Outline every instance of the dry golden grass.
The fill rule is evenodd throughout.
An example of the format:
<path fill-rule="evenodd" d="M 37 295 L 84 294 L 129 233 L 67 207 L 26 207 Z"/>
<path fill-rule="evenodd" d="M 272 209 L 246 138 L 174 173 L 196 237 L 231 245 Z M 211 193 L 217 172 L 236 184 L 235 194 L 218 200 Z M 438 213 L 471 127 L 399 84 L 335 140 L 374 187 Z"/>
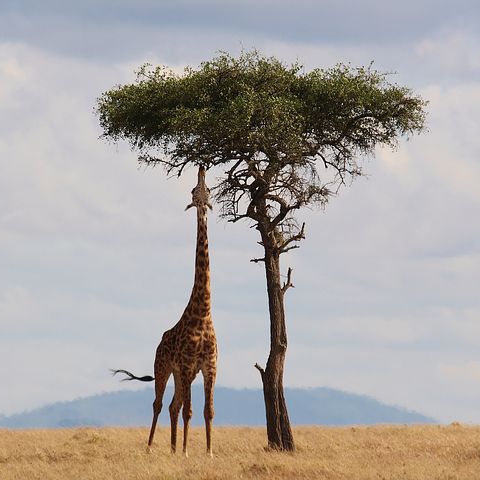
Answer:
<path fill-rule="evenodd" d="M 454 424 L 448 426 L 391 426 L 338 428 L 308 427 L 295 428 L 297 450 L 295 454 L 265 452 L 266 435 L 263 428 L 215 428 L 214 433 L 214 459 L 205 456 L 204 430 L 199 428 L 192 428 L 188 460 L 180 454 L 174 456 L 169 453 L 169 431 L 165 428 L 157 429 L 156 441 L 150 454 L 146 450 L 147 428 L 90 428 L 55 430 L 0 431 L 0 480 L 23 480 L 114 479 L 118 480 L 139 479 L 151 480 L 190 479 L 359 479 L 429 479 L 480 479 L 480 427 L 467 427 Z"/>

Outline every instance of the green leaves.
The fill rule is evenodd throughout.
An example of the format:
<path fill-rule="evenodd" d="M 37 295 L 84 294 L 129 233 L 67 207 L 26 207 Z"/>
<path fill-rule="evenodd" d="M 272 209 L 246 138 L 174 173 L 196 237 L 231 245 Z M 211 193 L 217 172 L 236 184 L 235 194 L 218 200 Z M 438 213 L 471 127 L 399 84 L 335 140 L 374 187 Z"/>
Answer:
<path fill-rule="evenodd" d="M 317 69 L 306 73 L 300 64 L 286 65 L 276 59 L 254 51 L 242 53 L 238 58 L 222 53 L 195 69 L 189 68 L 179 75 L 163 67 L 141 66 L 134 84 L 114 87 L 99 98 L 97 110 L 105 138 L 127 140 L 144 161 L 164 164 L 169 172 L 181 173 L 185 165 L 201 163 L 206 166 L 222 165 L 226 171 L 236 165 L 223 180 L 216 199 L 229 206 L 224 215 L 235 217 L 239 209 L 238 198 L 263 198 L 270 193 L 284 196 L 287 211 L 313 203 L 326 203 L 330 191 L 362 172 L 357 160 L 365 155 L 372 155 L 376 146 L 381 144 L 395 147 L 399 137 L 421 132 L 424 127 L 426 102 L 406 88 L 388 82 L 388 75 L 367 67 L 355 68 L 340 64 L 330 69 Z M 280 203 L 266 200 L 266 215 L 278 213 Z"/>
<path fill-rule="evenodd" d="M 286 66 L 274 58 L 266 58 L 254 51 L 236 58 L 223 54 L 201 65 L 198 70 L 186 69 L 183 75 L 177 75 L 162 67 L 153 68 L 146 65 L 139 70 L 136 83 L 117 87 L 103 94 L 98 100 L 98 112 L 105 136 L 114 140 L 126 139 L 138 150 L 152 149 L 167 154 L 165 146 L 179 141 L 190 157 L 221 152 L 224 162 L 235 159 L 238 150 L 249 152 L 275 150 L 280 154 L 296 156 L 312 146 L 305 143 L 314 139 L 318 145 L 329 146 L 342 143 L 354 151 L 371 152 L 377 143 L 394 144 L 398 135 L 410 134 L 423 129 L 425 103 L 406 89 L 388 83 L 384 74 L 365 68 L 354 69 L 342 64 L 328 70 L 318 69 L 308 73 L 302 72 L 300 65 Z"/>

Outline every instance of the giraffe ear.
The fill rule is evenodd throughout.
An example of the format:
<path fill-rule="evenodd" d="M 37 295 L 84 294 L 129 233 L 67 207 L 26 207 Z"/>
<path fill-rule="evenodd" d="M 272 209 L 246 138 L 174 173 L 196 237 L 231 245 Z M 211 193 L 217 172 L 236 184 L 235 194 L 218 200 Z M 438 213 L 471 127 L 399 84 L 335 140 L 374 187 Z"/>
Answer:
<path fill-rule="evenodd" d="M 188 205 L 187 206 L 185 209 L 185 211 L 192 207 L 194 207 L 194 203 L 192 203 Z"/>
<path fill-rule="evenodd" d="M 212 212 L 213 208 L 211 204 L 209 203 L 207 203 L 207 205 Z"/>

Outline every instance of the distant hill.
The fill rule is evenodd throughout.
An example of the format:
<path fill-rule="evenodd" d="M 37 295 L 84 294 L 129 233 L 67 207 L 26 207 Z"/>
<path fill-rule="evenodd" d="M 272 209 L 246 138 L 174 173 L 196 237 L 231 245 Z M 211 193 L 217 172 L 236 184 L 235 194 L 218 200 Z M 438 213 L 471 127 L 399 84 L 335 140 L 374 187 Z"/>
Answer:
<path fill-rule="evenodd" d="M 0 427 L 19 428 L 50 428 L 84 426 L 133 426 L 150 425 L 152 412 L 153 387 L 138 391 L 121 391 L 96 395 L 65 402 L 59 402 L 29 411 L 9 416 L 0 416 Z M 398 424 L 437 423 L 434 419 L 399 407 L 389 406 L 369 397 L 326 388 L 299 389 L 295 388 L 286 388 L 285 394 L 292 423 L 297 425 L 306 424 L 336 425 L 394 423 Z M 265 425 L 265 417 L 262 391 L 258 389 L 247 389 L 239 390 L 222 387 L 215 387 L 215 425 Z M 203 425 L 203 387 L 195 384 L 192 389 L 193 407 L 192 425 Z M 161 424 L 169 424 L 168 408 L 173 392 L 170 386 L 165 393 L 164 404 L 160 419 Z"/>

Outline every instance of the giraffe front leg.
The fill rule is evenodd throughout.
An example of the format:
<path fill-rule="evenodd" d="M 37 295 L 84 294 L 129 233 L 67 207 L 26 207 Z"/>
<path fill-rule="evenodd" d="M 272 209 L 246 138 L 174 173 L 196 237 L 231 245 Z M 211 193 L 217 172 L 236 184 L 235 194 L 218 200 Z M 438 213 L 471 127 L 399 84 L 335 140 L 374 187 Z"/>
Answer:
<path fill-rule="evenodd" d="M 181 382 L 177 375 L 174 374 L 175 384 L 175 391 L 174 396 L 171 403 L 169 407 L 171 423 L 171 452 L 173 455 L 176 451 L 177 433 L 178 420 L 179 412 L 182 406 L 182 389 Z"/>
<path fill-rule="evenodd" d="M 214 418 L 214 394 L 215 372 L 212 368 L 211 370 L 203 372 L 204 380 L 205 403 L 204 408 L 204 414 L 206 433 L 206 437 L 207 455 L 213 458 L 211 439 L 213 416 Z"/>
<path fill-rule="evenodd" d="M 183 407 L 182 412 L 184 427 L 183 450 L 184 457 L 188 457 L 187 447 L 189 428 L 189 423 L 192 416 L 191 397 L 191 382 L 187 381 L 183 381 Z"/>

